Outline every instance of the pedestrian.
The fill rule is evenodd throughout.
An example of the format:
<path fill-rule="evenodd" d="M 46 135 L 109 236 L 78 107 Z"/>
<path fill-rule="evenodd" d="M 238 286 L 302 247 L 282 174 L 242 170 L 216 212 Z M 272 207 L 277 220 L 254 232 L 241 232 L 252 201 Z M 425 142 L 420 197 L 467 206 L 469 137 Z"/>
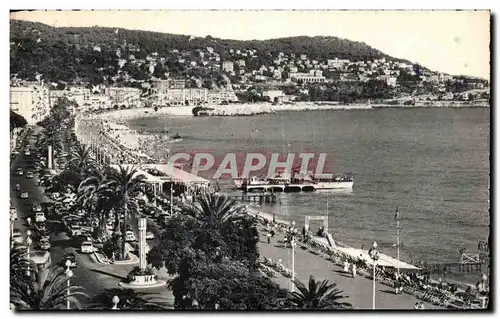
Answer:
<path fill-rule="evenodd" d="M 352 274 L 353 278 L 356 278 L 356 265 L 357 264 L 353 263 L 352 268 Z"/>
<path fill-rule="evenodd" d="M 268 231 L 267 236 L 267 241 L 269 245 L 271 240 L 271 235 Z"/>
<path fill-rule="evenodd" d="M 425 307 L 423 302 L 420 302 L 419 307 L 420 310 L 425 310 Z"/>
<path fill-rule="evenodd" d="M 349 269 L 349 265 L 350 266 L 348 261 L 345 259 L 344 260 L 344 267 L 343 269 L 345 273 L 348 273 Z"/>
<path fill-rule="evenodd" d="M 416 302 L 414 306 L 414 309 L 419 310 L 420 308 L 420 306 L 418 302 Z"/>

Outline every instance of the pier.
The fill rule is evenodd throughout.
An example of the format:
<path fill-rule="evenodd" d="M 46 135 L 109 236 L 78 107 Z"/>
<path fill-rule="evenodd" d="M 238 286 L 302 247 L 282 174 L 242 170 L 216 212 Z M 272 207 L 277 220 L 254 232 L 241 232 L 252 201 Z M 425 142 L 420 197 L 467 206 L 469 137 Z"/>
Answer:
<path fill-rule="evenodd" d="M 273 204 L 277 202 L 276 197 L 276 195 L 271 193 L 263 193 L 259 194 L 251 194 L 239 195 L 231 196 L 229 197 L 243 202 L 256 202 L 269 204 Z"/>

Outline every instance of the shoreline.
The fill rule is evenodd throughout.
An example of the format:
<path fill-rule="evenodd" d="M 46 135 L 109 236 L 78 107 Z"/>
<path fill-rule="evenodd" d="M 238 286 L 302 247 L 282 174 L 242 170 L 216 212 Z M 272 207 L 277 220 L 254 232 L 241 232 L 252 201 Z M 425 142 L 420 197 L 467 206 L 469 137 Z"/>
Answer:
<path fill-rule="evenodd" d="M 386 109 L 390 108 L 392 109 L 427 108 L 488 108 L 488 105 L 475 105 L 456 102 L 442 103 L 438 105 L 396 105 L 383 103 L 377 104 L 341 104 L 333 102 L 303 102 L 301 103 L 272 105 L 271 103 L 238 104 L 220 105 L 204 105 L 203 107 L 214 109 L 205 115 L 198 115 L 198 117 L 215 116 L 250 116 L 262 114 L 275 114 L 279 112 L 292 111 L 336 111 L 334 110 L 353 111 Z M 192 110 L 195 106 L 171 106 L 158 108 L 156 111 L 152 108 L 148 108 L 142 107 L 138 108 L 114 110 L 109 110 L 95 115 L 100 116 L 104 115 L 112 117 L 116 120 L 122 120 L 141 118 L 154 117 L 166 115 L 173 117 L 194 117 Z"/>

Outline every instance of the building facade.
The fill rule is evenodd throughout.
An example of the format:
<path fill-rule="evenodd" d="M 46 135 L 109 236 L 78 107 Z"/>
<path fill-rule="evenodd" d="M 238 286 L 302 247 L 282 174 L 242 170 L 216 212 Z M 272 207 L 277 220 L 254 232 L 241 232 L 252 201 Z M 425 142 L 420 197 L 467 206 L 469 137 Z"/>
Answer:
<path fill-rule="evenodd" d="M 234 65 L 232 61 L 223 61 L 222 66 L 222 71 L 225 72 L 233 72 L 234 70 Z"/>
<path fill-rule="evenodd" d="M 135 88 L 125 87 L 107 87 L 104 94 L 108 96 L 113 107 L 118 106 L 116 107 L 123 108 L 131 108 L 140 106 L 140 100 L 141 90 Z"/>
<path fill-rule="evenodd" d="M 238 99 L 234 91 L 230 90 L 211 90 L 209 91 L 207 97 L 209 105 L 210 104 L 217 104 L 215 105 L 221 104 L 224 102 L 234 102 L 238 101 Z"/>
<path fill-rule="evenodd" d="M 48 87 L 41 85 L 29 85 L 31 86 L 10 87 L 10 109 L 16 113 L 24 117 L 29 125 L 33 125 L 42 120 L 50 113 L 50 96 Z"/>
<path fill-rule="evenodd" d="M 289 76 L 292 81 L 302 84 L 317 83 L 323 83 L 326 81 L 326 77 L 325 77 L 321 75 L 314 75 L 307 73 L 290 73 Z"/>

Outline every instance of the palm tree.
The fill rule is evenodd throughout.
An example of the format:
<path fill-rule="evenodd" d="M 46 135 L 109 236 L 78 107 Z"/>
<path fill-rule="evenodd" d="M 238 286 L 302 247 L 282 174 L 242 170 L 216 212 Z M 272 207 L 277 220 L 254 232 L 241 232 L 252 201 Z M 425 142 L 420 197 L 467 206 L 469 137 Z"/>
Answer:
<path fill-rule="evenodd" d="M 96 164 L 95 160 L 91 157 L 91 151 L 90 147 L 83 145 L 75 144 L 72 148 L 70 155 L 70 159 L 67 164 L 66 168 L 74 171 L 78 174 L 84 179 L 85 175 L 96 170 Z"/>
<path fill-rule="evenodd" d="M 315 280 L 314 276 L 310 275 L 308 285 L 308 287 L 298 280 L 294 280 L 293 282 L 298 291 L 294 292 L 290 292 L 288 298 L 290 302 L 300 309 L 347 309 L 352 308 L 352 304 L 345 302 L 340 302 L 340 300 L 348 297 L 342 294 L 343 292 L 339 289 L 337 287 L 336 283 L 331 283 L 327 280 L 319 281 Z"/>
<path fill-rule="evenodd" d="M 19 310 L 43 310 L 64 309 L 68 299 L 74 307 L 81 309 L 81 304 L 77 296 L 88 297 L 83 291 L 82 287 L 74 285 L 68 286 L 67 282 L 70 279 L 66 276 L 64 268 L 58 266 L 54 266 L 45 271 L 37 271 L 35 267 L 33 271 L 34 275 L 34 280 L 27 280 L 13 284 L 11 281 L 10 299 L 15 308 Z"/>
<path fill-rule="evenodd" d="M 124 259 L 126 254 L 125 248 L 126 238 L 126 225 L 130 214 L 137 214 L 138 207 L 137 202 L 137 198 L 142 189 L 145 176 L 141 174 L 138 174 L 138 170 L 134 167 L 125 167 L 120 165 L 117 170 L 111 170 L 107 176 L 108 182 L 101 186 L 100 193 L 106 194 L 115 193 L 116 207 L 119 207 L 123 213 L 122 230 L 121 229 L 122 237 L 122 245 L 121 258 Z"/>
<path fill-rule="evenodd" d="M 10 280 L 11 284 L 24 281 L 28 279 L 26 272 L 29 269 L 34 269 L 34 263 L 27 258 L 27 248 L 20 246 L 14 246 L 10 252 Z"/>
<path fill-rule="evenodd" d="M 89 177 L 81 182 L 78 188 L 75 208 L 79 209 L 83 209 L 87 211 L 99 221 L 99 229 L 97 237 L 100 237 L 106 234 L 106 225 L 108 213 L 112 211 L 118 211 L 119 207 L 117 207 L 118 202 L 117 198 L 117 194 L 107 187 L 106 187 L 106 182 L 105 175 L 95 170 L 95 175 Z"/>
<path fill-rule="evenodd" d="M 96 309 L 107 310 L 111 309 L 114 305 L 112 300 L 115 295 L 119 297 L 118 309 L 127 310 L 141 310 L 145 309 L 152 310 L 162 310 L 163 308 L 158 305 L 154 303 L 150 303 L 144 299 L 149 296 L 142 292 L 138 292 L 132 289 L 126 289 L 115 288 L 111 289 L 105 289 L 99 294 L 93 297 L 90 303 L 89 309 Z"/>
<path fill-rule="evenodd" d="M 203 195 L 196 199 L 196 203 L 189 205 L 183 205 L 181 209 L 185 215 L 188 215 L 193 217 L 212 226 L 219 225 L 228 221 L 238 222 L 246 217 L 245 211 L 245 207 L 237 204 L 235 200 L 228 197 L 212 194 L 206 194 L 208 195 Z"/>

